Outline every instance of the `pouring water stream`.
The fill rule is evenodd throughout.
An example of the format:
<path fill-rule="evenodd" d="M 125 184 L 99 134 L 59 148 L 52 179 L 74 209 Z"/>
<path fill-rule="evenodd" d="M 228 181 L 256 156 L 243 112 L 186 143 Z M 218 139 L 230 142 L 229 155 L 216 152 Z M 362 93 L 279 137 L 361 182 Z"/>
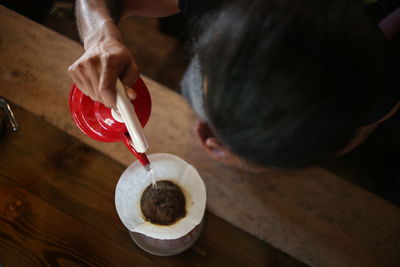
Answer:
<path fill-rule="evenodd" d="M 157 187 L 154 175 L 154 171 L 151 164 L 149 163 L 144 166 L 144 167 L 146 171 L 148 176 L 152 181 L 152 187 L 155 188 Z"/>

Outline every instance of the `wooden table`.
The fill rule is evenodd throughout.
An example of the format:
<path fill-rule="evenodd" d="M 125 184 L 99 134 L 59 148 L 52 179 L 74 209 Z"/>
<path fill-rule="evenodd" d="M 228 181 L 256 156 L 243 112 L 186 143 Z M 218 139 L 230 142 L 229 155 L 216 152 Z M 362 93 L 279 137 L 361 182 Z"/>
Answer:
<path fill-rule="evenodd" d="M 21 126 L 20 131 L 14 133 L 8 130 L 0 139 L 0 264 L 6 267 L 47 265 L 78 266 L 245 266 L 303 266 L 300 262 L 237 228 L 225 222 L 209 212 L 206 213 L 206 226 L 200 239 L 195 246 L 180 255 L 171 257 L 159 257 L 148 254 L 137 247 L 133 242 L 119 219 L 114 206 L 114 191 L 116 183 L 125 166 L 100 153 L 23 109 L 14 106 L 15 114 Z"/>

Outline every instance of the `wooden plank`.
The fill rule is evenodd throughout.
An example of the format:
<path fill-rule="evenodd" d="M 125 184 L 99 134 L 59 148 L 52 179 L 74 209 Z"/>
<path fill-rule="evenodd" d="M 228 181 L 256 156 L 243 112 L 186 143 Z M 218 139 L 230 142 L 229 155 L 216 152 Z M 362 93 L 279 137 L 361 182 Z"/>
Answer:
<path fill-rule="evenodd" d="M 151 148 L 151 152 L 166 152 L 178 155 L 196 167 L 205 181 L 208 192 L 208 209 L 218 216 L 305 262 L 312 265 L 329 266 L 349 266 L 360 265 L 367 266 L 386 265 L 390 266 L 400 262 L 400 209 L 391 204 L 327 171 L 319 168 L 312 168 L 296 172 L 280 172 L 272 171 L 257 176 L 224 166 L 210 159 L 204 152 L 193 134 L 194 116 L 190 109 L 181 97 L 149 79 L 144 79 L 151 91 L 153 102 L 153 109 L 149 124 L 145 129 Z M 132 162 L 133 158 L 121 144 L 107 144 L 94 141 L 82 135 L 73 124 L 68 113 L 67 101 L 70 81 L 66 73 L 67 68 L 82 52 L 82 46 L 0 6 L 0 95 L 6 97 L 61 129 L 126 165 Z"/>
<path fill-rule="evenodd" d="M 20 218 L 25 218 L 23 214 L 12 216 L 13 220 L 5 219 L 4 224 L 10 226 L 2 227 L 0 242 L 4 247 L 0 253 L 0 263 L 6 264 L 15 261 L 12 266 L 22 265 L 37 261 L 49 263 L 50 259 L 45 252 L 61 246 L 67 247 L 67 259 L 91 265 L 98 265 L 102 262 L 106 265 L 124 266 L 127 262 L 137 262 L 139 266 L 158 264 L 165 266 L 186 266 L 194 262 L 200 266 L 269 266 L 276 263 L 285 266 L 303 266 L 298 261 L 207 212 L 205 230 L 198 243 L 188 251 L 175 257 L 156 257 L 139 250 L 133 243 L 119 219 L 114 207 L 114 190 L 117 180 L 126 167 L 92 149 L 34 115 L 20 108 L 14 107 L 15 114 L 23 127 L 16 133 L 9 132 L 0 139 L 1 152 L 0 157 L 0 194 L 4 198 L 0 203 L 0 216 L 9 218 L 13 210 L 29 213 L 30 218 L 20 224 L 31 224 L 28 228 L 38 233 L 29 238 L 30 247 L 24 243 L 23 236 L 14 222 Z M 107 257 L 107 262 L 102 259 L 108 250 L 118 251 L 115 257 Z M 21 244 L 25 244 L 21 250 L 15 249 Z M 63 250 L 48 253 L 62 254 Z M 19 257 L 20 253 L 28 255 L 27 257 Z M 22 234 L 29 231 L 25 229 L 21 229 Z M 69 244 L 58 244 L 61 240 Z M 82 252 L 75 252 L 82 246 Z M 46 238 L 41 236 L 45 234 L 47 228 Z"/>
<path fill-rule="evenodd" d="M 142 255 L 138 248 L 132 246 L 128 248 L 137 253 L 131 253 L 121 248 L 103 236 L 101 231 L 97 231 L 60 211 L 41 199 L 1 176 L 0 181 L 0 265 L 5 266 L 40 266 L 51 265 L 56 266 L 60 265 L 89 266 L 128 266 L 132 261 L 140 265 L 151 265 L 150 259 Z"/>

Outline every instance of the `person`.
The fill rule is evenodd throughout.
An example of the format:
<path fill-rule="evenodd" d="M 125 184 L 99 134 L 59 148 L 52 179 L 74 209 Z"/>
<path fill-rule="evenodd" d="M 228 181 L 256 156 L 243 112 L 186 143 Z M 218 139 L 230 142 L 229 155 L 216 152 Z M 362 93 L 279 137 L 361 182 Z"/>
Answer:
<path fill-rule="evenodd" d="M 182 81 L 182 91 L 202 120 L 197 125 L 197 132 L 204 147 L 211 157 L 221 162 L 255 171 L 262 171 L 268 168 L 297 168 L 309 166 L 343 155 L 361 144 L 378 126 L 397 112 L 400 106 L 397 88 L 385 82 L 385 65 L 384 56 L 386 43 L 380 30 L 365 15 L 358 1 L 335 1 L 241 0 L 221 1 L 171 0 L 123 0 L 119 1 L 77 0 L 76 7 L 78 28 L 86 51 L 68 70 L 73 82 L 95 101 L 99 101 L 110 107 L 115 106 L 115 83 L 118 76 L 126 85 L 131 86 L 139 76 L 139 69 L 124 43 L 116 24 L 119 20 L 132 15 L 154 17 L 167 16 L 182 11 L 189 18 L 192 31 L 193 58 Z M 127 93 L 133 98 L 135 93 L 131 91 Z"/>

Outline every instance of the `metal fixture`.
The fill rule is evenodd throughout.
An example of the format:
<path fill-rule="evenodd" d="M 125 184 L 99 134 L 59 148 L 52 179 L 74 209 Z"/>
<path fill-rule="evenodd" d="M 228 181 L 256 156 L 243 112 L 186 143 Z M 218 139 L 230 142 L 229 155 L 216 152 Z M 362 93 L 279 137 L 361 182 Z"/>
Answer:
<path fill-rule="evenodd" d="M 10 121 L 12 128 L 13 131 L 17 131 L 19 128 L 19 126 L 16 120 L 12 110 L 9 104 L 4 98 L 0 97 L 0 105 L 1 107 L 7 115 L 9 121 Z"/>

